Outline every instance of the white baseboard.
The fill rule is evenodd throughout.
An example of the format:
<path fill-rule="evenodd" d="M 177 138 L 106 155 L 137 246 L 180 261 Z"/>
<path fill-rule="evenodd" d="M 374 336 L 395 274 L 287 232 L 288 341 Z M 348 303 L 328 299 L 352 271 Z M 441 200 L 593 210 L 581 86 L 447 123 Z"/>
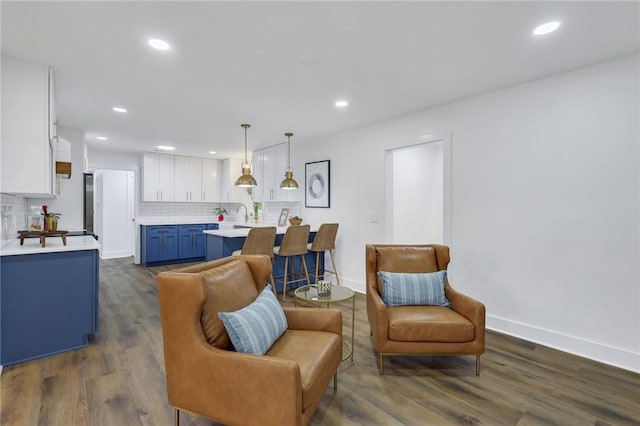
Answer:
<path fill-rule="evenodd" d="M 635 352 L 593 341 L 522 323 L 490 315 L 487 315 L 486 329 L 492 330 L 546 346 L 596 361 L 638 373 L 640 373 L 640 353 Z"/>
<path fill-rule="evenodd" d="M 102 250 L 100 257 L 102 259 L 110 259 L 115 258 L 130 257 L 133 255 L 128 251 L 116 250 L 112 251 L 108 251 Z"/>
<path fill-rule="evenodd" d="M 0 365 L 0 376 L 2 373 L 3 367 L 4 366 Z"/>

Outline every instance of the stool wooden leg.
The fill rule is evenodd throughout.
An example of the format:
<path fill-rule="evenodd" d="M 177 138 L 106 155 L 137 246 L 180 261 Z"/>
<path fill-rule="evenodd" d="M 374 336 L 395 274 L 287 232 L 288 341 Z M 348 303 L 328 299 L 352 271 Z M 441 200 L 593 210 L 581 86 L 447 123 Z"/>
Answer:
<path fill-rule="evenodd" d="M 287 281 L 288 265 L 289 257 L 285 257 L 284 275 L 283 278 L 283 303 L 286 299 L 286 291 Z"/>
<path fill-rule="evenodd" d="M 302 263 L 303 268 L 304 266 L 305 278 L 306 276 L 307 285 L 310 285 L 310 282 L 307 267 L 304 255 L 301 255 Z"/>
<path fill-rule="evenodd" d="M 315 284 L 317 284 L 319 279 L 320 253 L 321 252 L 316 252 L 316 257 L 315 276 Z M 323 278 L 324 280 L 324 275 Z"/>
<path fill-rule="evenodd" d="M 340 282 L 338 272 L 335 263 L 333 252 L 333 250 L 329 250 L 332 265 L 333 269 L 334 267 L 333 272 L 336 277 L 337 284 L 340 285 Z"/>

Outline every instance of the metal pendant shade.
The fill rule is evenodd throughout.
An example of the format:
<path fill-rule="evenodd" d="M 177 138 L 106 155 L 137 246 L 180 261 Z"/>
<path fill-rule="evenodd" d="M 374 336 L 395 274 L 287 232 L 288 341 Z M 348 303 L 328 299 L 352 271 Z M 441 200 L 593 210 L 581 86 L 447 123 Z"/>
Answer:
<path fill-rule="evenodd" d="M 242 174 L 235 183 L 236 186 L 243 187 L 250 187 L 257 186 L 257 182 L 251 174 L 251 166 L 247 159 L 247 129 L 252 126 L 249 124 L 241 124 L 241 127 L 243 127 L 245 132 L 245 140 L 244 145 L 245 151 L 244 162 L 242 165 Z"/>
<path fill-rule="evenodd" d="M 281 182 L 280 187 L 282 189 L 289 190 L 298 189 L 298 184 L 293 178 L 293 172 L 290 165 L 290 137 L 293 136 L 293 133 L 288 132 L 284 135 L 288 137 L 287 148 L 288 146 L 287 161 L 287 168 L 285 172 L 285 179 Z"/>

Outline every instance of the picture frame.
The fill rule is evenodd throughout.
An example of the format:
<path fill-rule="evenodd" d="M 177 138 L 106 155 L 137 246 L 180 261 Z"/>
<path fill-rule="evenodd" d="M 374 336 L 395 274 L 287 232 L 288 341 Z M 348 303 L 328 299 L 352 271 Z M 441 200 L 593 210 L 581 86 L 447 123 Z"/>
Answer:
<path fill-rule="evenodd" d="M 279 217 L 278 222 L 278 226 L 286 226 L 289 213 L 289 208 L 282 208 Z"/>
<path fill-rule="evenodd" d="M 305 163 L 305 207 L 312 208 L 330 208 L 330 159 L 320 161 Z"/>

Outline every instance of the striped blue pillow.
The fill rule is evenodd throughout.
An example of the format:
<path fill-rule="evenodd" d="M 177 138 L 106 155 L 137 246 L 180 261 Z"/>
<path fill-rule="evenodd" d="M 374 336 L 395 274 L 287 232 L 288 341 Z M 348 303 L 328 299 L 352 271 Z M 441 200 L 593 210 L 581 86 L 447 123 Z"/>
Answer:
<path fill-rule="evenodd" d="M 285 332 L 288 326 L 282 307 L 272 292 L 271 286 L 267 285 L 255 300 L 249 305 L 235 312 L 219 312 L 218 316 L 223 321 L 225 328 L 236 351 L 246 353 L 264 355 L 278 338 Z"/>
<path fill-rule="evenodd" d="M 382 299 L 387 306 L 422 305 L 429 305 L 450 307 L 450 303 L 446 298 L 444 289 L 445 287 L 444 281 L 446 276 L 446 270 L 442 270 L 434 273 L 396 273 L 380 271 L 378 274 L 382 281 Z"/>

